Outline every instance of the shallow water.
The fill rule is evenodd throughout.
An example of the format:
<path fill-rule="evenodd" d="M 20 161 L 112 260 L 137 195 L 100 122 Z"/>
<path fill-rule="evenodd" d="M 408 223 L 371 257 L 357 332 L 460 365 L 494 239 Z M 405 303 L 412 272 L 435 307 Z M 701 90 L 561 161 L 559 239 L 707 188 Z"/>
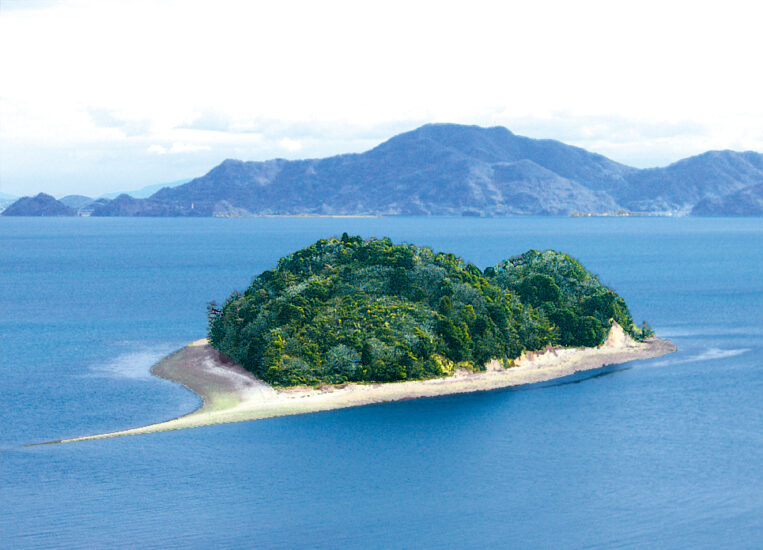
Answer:
<path fill-rule="evenodd" d="M 0 546 L 10 548 L 150 547 L 373 548 L 530 547 L 583 548 L 751 548 L 763 541 L 763 276 L 763 222 L 759 219 L 618 218 L 402 219 L 0 219 L 0 305 L 3 346 L 0 424 Z M 343 231 L 406 241 L 456 253 L 482 267 L 531 248 L 564 250 L 581 260 L 626 299 L 637 323 L 644 319 L 679 346 L 679 353 L 525 388 L 386 404 L 301 416 L 64 445 L 25 448 L 23 444 L 143 425 L 176 416 L 197 407 L 198 398 L 177 385 L 151 377 L 147 371 L 157 358 L 205 334 L 205 302 L 222 299 L 290 251 Z"/>

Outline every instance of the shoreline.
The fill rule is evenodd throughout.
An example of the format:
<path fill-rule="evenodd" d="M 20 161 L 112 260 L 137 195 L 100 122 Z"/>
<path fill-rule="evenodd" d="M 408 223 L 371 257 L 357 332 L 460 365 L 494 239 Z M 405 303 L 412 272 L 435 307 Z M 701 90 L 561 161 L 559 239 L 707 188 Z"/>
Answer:
<path fill-rule="evenodd" d="M 153 375 L 181 384 L 202 398 L 202 406 L 183 416 L 150 425 L 101 434 L 96 434 L 41 443 L 36 445 L 73 442 L 173 430 L 315 412 L 386 402 L 491 390 L 552 380 L 584 371 L 641 359 L 655 358 L 676 351 L 675 345 L 667 339 L 652 338 L 644 342 L 635 342 L 615 322 L 606 341 L 596 348 L 550 348 L 533 352 L 524 352 L 510 368 L 503 368 L 497 359 L 487 363 L 485 372 L 459 371 L 445 378 L 377 384 L 362 384 L 352 383 L 316 388 L 302 387 L 276 389 L 255 377 L 242 367 L 209 346 L 204 339 L 194 342 L 164 358 L 150 369 Z"/>

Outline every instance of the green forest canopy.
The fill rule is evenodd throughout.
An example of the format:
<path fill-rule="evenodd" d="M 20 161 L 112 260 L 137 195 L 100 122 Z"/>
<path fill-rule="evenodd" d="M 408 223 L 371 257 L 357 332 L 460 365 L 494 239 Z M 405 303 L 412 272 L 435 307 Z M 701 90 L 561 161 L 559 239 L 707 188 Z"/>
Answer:
<path fill-rule="evenodd" d="M 560 252 L 532 250 L 483 270 L 452 255 L 408 244 L 394 245 L 389 238 L 365 240 L 345 234 L 340 238 L 323 239 L 280 260 L 276 268 L 259 274 L 244 293 L 234 292 L 220 309 L 213 302 L 208 307 L 210 344 L 268 383 L 278 386 L 338 384 L 349 382 L 385 382 L 431 378 L 451 374 L 456 367 L 484 371 L 486 362 L 498 358 L 506 367 L 525 350 L 538 350 L 548 345 L 593 346 L 603 343 L 613 320 L 639 341 L 652 334 L 647 325 L 635 327 L 625 302 L 574 259 Z"/>

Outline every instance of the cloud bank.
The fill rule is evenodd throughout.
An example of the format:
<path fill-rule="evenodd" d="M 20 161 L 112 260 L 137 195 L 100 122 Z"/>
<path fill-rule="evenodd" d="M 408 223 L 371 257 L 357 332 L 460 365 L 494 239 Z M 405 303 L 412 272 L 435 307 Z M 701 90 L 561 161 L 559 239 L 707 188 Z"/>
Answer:
<path fill-rule="evenodd" d="M 4 2 L 0 15 L 0 49 L 13 54 L 0 56 L 0 191 L 20 193 L 65 191 L 91 193 L 196 176 L 228 157 L 256 160 L 323 156 L 365 150 L 393 135 L 430 121 L 505 126 L 519 134 L 567 141 L 637 167 L 660 165 L 710 149 L 763 150 L 763 73 L 757 69 L 763 38 L 758 27 L 763 11 L 757 4 L 736 0 L 719 5 L 699 2 L 567 2 L 544 0 L 518 5 L 476 1 L 468 4 L 419 3 L 287 2 L 283 3 L 217 2 L 74 1 L 66 2 Z"/>

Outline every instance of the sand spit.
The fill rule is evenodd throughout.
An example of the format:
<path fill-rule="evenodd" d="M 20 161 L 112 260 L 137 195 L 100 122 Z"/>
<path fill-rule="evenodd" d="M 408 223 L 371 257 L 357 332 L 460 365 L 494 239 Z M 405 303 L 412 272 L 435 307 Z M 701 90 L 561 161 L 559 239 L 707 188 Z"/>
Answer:
<path fill-rule="evenodd" d="M 511 368 L 503 368 L 498 360 L 488 363 L 486 372 L 460 371 L 446 378 L 383 384 L 347 384 L 316 389 L 307 387 L 276 390 L 212 348 L 203 340 L 197 341 L 164 358 L 152 368 L 152 374 L 179 383 L 201 396 L 203 403 L 199 409 L 182 417 L 142 427 L 51 442 L 61 443 L 172 430 L 329 410 L 382 402 L 491 390 L 505 387 L 542 382 L 601 367 L 635 360 L 652 358 L 676 351 L 676 347 L 668 340 L 654 338 L 642 343 L 634 341 L 615 323 L 604 345 L 594 348 L 552 348 L 523 354 Z"/>

